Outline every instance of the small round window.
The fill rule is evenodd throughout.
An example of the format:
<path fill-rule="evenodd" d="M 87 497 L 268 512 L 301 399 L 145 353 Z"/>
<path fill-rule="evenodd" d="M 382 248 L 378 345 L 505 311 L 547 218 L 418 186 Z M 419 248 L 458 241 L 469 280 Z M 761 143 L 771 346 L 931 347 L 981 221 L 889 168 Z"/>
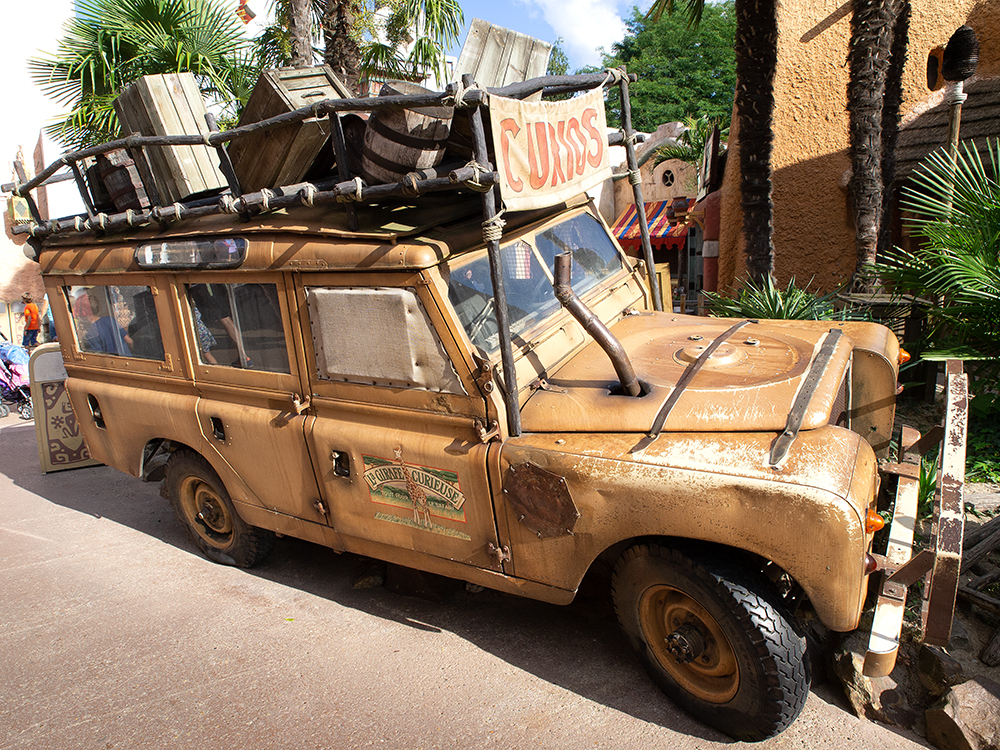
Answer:
<path fill-rule="evenodd" d="M 664 171 L 661 178 L 664 185 L 669 187 L 673 185 L 675 181 L 675 176 L 672 170 L 668 170 L 670 169 Z"/>

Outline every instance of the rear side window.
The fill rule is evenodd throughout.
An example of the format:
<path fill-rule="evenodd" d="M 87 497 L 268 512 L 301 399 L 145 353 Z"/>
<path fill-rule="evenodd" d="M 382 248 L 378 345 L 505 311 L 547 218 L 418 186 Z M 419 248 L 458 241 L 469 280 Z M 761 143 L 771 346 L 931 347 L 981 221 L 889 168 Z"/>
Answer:
<path fill-rule="evenodd" d="M 152 291 L 146 286 L 91 285 L 66 287 L 67 299 L 80 351 L 160 361 L 164 359 L 162 339 Z"/>
<path fill-rule="evenodd" d="M 199 360 L 202 364 L 223 366 L 279 373 L 290 373 L 289 362 L 276 285 L 252 283 L 216 284 L 190 284 L 187 290 Z"/>

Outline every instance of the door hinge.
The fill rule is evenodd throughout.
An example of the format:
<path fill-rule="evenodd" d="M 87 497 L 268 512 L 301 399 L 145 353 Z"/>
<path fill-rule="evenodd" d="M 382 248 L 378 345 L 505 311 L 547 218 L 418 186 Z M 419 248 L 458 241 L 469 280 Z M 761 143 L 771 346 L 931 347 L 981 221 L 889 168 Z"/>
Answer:
<path fill-rule="evenodd" d="M 164 353 L 164 362 L 160 365 L 158 369 L 162 371 L 169 372 L 173 372 L 172 357 L 170 353 Z"/>
<path fill-rule="evenodd" d="M 499 437 L 500 430 L 497 420 L 491 420 L 488 430 L 486 427 L 480 420 L 476 419 L 474 423 L 475 428 L 482 443 L 488 443 Z"/>
<path fill-rule="evenodd" d="M 313 506 L 326 520 L 328 517 L 328 511 L 325 505 L 321 500 L 318 499 L 313 502 Z"/>
<path fill-rule="evenodd" d="M 498 563 L 502 565 L 503 563 L 511 560 L 510 548 L 507 546 L 498 547 L 492 543 L 488 543 L 488 548 L 489 554 L 497 558 Z"/>
<path fill-rule="evenodd" d="M 474 378 L 477 384 L 482 390 L 486 394 L 492 393 L 494 389 L 493 374 L 493 366 L 491 362 L 476 355 L 472 355 L 477 366 L 477 370 L 474 374 Z"/>

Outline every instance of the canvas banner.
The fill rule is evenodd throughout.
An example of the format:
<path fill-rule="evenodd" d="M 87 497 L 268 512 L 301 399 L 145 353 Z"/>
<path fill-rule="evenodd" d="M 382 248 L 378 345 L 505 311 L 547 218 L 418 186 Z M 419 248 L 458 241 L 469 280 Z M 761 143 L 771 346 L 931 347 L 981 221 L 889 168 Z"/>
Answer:
<path fill-rule="evenodd" d="M 502 196 L 506 209 L 512 211 L 535 209 L 559 204 L 610 178 L 605 114 L 602 89 L 598 88 L 584 95 L 557 102 L 529 102 L 490 95 L 490 116 Z"/>

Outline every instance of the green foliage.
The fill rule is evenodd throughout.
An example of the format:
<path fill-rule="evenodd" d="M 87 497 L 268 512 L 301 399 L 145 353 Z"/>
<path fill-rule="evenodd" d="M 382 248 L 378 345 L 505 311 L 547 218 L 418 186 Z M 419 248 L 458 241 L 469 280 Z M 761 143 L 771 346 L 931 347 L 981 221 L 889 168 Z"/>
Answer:
<path fill-rule="evenodd" d="M 706 5 L 699 25 L 692 27 L 679 15 L 663 15 L 657 20 L 643 16 L 636 7 L 627 23 L 628 30 L 624 39 L 613 45 L 611 55 L 605 55 L 604 67 L 627 66 L 628 72 L 637 74 L 639 80 L 631 86 L 633 125 L 638 130 L 651 131 L 664 122 L 683 121 L 686 117 L 703 116 L 728 126 L 731 117 L 736 79 L 734 50 L 736 19 L 733 0 L 726 0 L 717 4 Z M 614 96 L 607 103 L 609 124 L 620 125 L 620 106 Z"/>
<path fill-rule="evenodd" d="M 696 26 L 700 24 L 706 4 L 706 0 L 686 0 L 685 14 L 688 16 L 688 26 Z M 676 10 L 677 4 L 676 0 L 657 0 L 645 16 L 651 18 L 655 21 L 659 20 L 664 12 L 672 15 Z"/>
<path fill-rule="evenodd" d="M 943 151 L 932 153 L 913 177 L 914 187 L 905 192 L 903 206 L 918 216 L 910 222 L 911 233 L 922 241 L 913 251 L 896 248 L 870 270 L 889 288 L 899 294 L 912 293 L 929 320 L 928 347 L 922 354 L 924 359 L 938 360 L 952 358 L 982 361 L 975 374 L 981 386 L 996 381 L 1000 359 L 1000 187 L 996 174 L 1000 162 L 1000 140 L 988 144 L 989 159 L 986 165 L 976 150 L 965 144 L 954 161 Z"/>
<path fill-rule="evenodd" d="M 1000 410 L 991 410 L 984 414 L 971 411 L 967 443 L 966 480 L 972 482 L 986 482 L 1000 484 L 1000 418 Z"/>
<path fill-rule="evenodd" d="M 446 74 L 444 51 L 456 44 L 464 24 L 464 14 L 457 0 L 334 0 L 350 4 L 354 21 L 350 36 L 357 42 L 361 57 L 359 73 L 381 79 L 422 77 L 432 70 L 443 80 Z M 259 56 L 268 63 L 265 67 L 279 67 L 291 63 L 291 47 L 289 33 L 290 0 L 273 0 L 276 20 L 255 40 Z M 323 15 L 329 0 L 313 0 L 313 18 L 314 36 L 321 31 Z"/>
<path fill-rule="evenodd" d="M 655 157 L 655 165 L 670 160 L 679 160 L 695 166 L 699 166 L 704 156 L 705 145 L 718 123 L 711 119 L 703 116 L 698 118 L 689 117 L 684 120 L 685 129 L 677 138 L 677 145 L 671 146 L 663 146 L 657 149 Z M 724 128 L 720 134 L 721 140 L 726 140 L 728 136 L 728 128 Z"/>
<path fill-rule="evenodd" d="M 847 308 L 836 310 L 836 292 L 821 296 L 808 292 L 808 288 L 798 288 L 793 277 L 784 290 L 775 286 L 769 275 L 760 286 L 752 280 L 747 280 L 736 298 L 730 298 L 718 293 L 704 292 L 710 314 L 720 317 L 740 317 L 754 319 L 842 320 L 863 318 L 863 313 Z"/>
<path fill-rule="evenodd" d="M 569 60 L 562 46 L 564 39 L 560 36 L 553 44 L 550 55 L 546 73 L 548 75 L 564 75 L 568 73 L 569 65 Z"/>
<path fill-rule="evenodd" d="M 223 0 L 78 0 L 76 17 L 67 23 L 55 54 L 27 61 L 32 78 L 45 94 L 70 107 L 69 115 L 46 128 L 47 134 L 69 147 L 87 147 L 118 136 L 119 126 L 112 102 L 125 86 L 147 74 L 193 72 L 205 94 L 238 108 L 248 78 L 257 78 L 244 68 L 251 62 L 243 53 L 242 24 Z"/>

